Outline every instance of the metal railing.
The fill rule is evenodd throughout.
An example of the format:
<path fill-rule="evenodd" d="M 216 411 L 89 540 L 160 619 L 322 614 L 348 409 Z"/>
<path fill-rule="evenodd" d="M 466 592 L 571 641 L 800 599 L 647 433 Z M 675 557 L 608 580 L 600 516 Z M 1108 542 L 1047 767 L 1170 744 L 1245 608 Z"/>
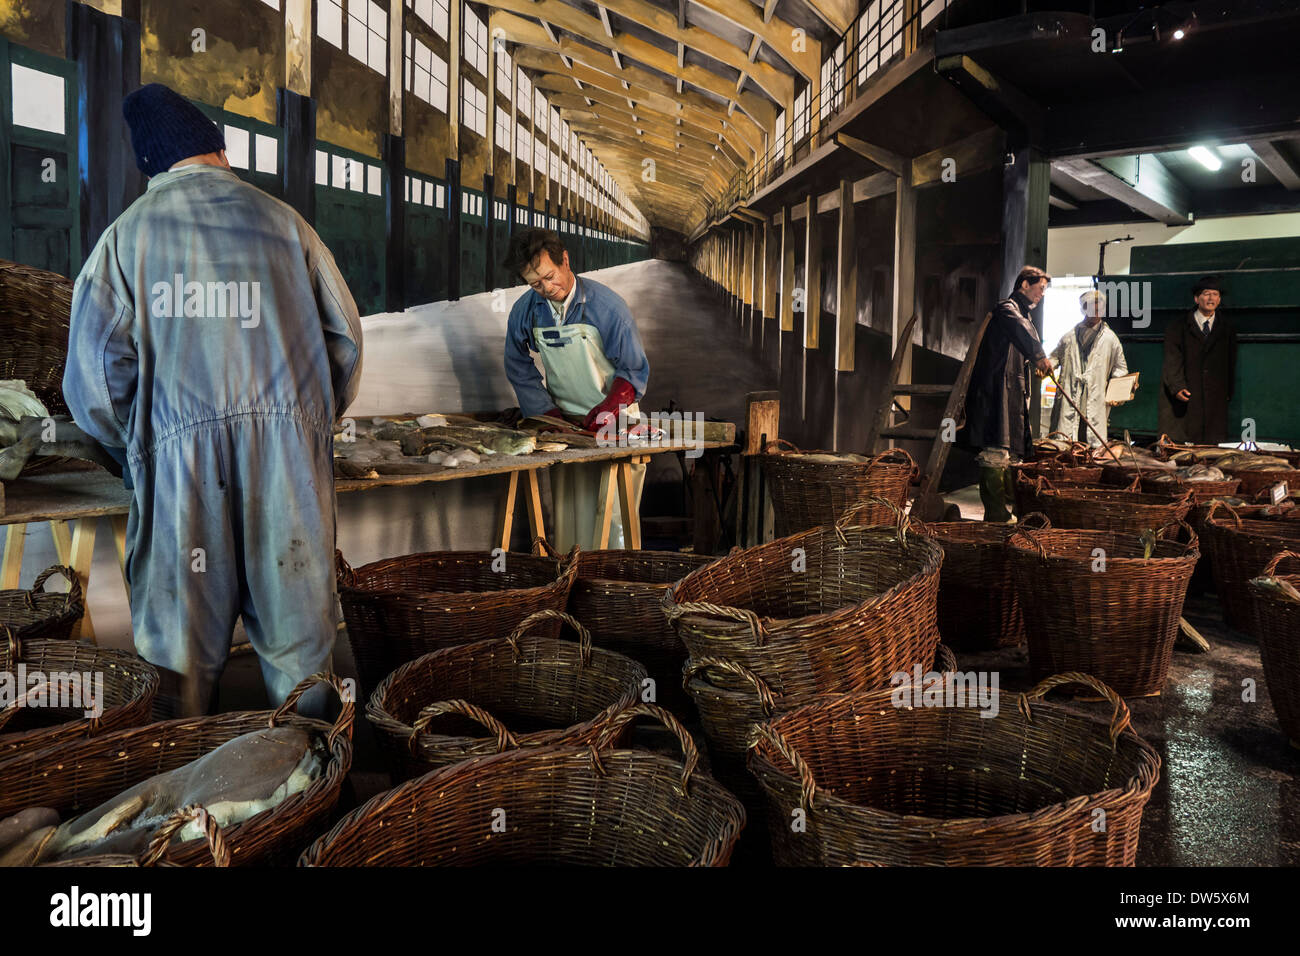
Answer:
<path fill-rule="evenodd" d="M 769 184 L 828 140 L 827 128 L 834 117 L 855 100 L 858 93 L 881 68 L 905 54 L 907 33 L 919 39 L 923 31 L 946 27 L 949 10 L 963 0 L 868 0 L 825 60 L 819 77 L 796 98 L 797 111 L 787 118 L 784 130 L 752 167 L 738 171 L 721 197 L 705 207 L 705 222 L 711 222 L 726 214 L 733 206 Z"/>

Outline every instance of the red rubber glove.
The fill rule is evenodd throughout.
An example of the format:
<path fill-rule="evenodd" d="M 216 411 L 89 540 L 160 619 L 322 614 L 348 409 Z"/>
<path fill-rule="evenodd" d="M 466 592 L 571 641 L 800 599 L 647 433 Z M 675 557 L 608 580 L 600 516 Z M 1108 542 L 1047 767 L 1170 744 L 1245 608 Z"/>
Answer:
<path fill-rule="evenodd" d="M 604 400 L 590 411 L 584 420 L 583 427 L 589 431 L 596 431 L 603 425 L 606 416 L 617 416 L 619 409 L 634 403 L 636 399 L 635 390 L 631 383 L 620 377 L 615 377 L 609 391 Z"/>

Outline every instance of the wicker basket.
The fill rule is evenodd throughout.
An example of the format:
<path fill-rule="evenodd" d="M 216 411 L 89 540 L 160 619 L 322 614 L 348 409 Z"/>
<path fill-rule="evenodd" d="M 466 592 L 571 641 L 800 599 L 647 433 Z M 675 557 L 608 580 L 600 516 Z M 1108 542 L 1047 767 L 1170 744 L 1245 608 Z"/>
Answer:
<path fill-rule="evenodd" d="M 396 666 L 439 649 L 503 636 L 536 610 L 564 611 L 577 569 L 577 548 L 567 556 L 480 552 L 448 551 L 415 554 L 377 561 L 354 570 L 337 554 L 340 600 L 363 691 L 368 695 Z M 543 634 L 558 637 L 558 620 Z"/>
<path fill-rule="evenodd" d="M 1278 551 L 1300 549 L 1300 522 L 1287 520 L 1242 518 L 1234 508 L 1221 500 L 1214 500 L 1206 511 L 1201 527 L 1211 559 L 1215 591 L 1223 608 L 1226 623 L 1241 630 L 1248 630 L 1251 626 L 1251 603 L 1249 599 L 1248 584 Z M 1227 512 L 1226 516 L 1220 518 L 1220 512 Z"/>
<path fill-rule="evenodd" d="M 41 572 L 35 580 L 31 590 L 0 590 L 0 626 L 6 626 L 21 640 L 41 639 L 60 640 L 70 639 L 72 631 L 85 612 L 81 583 L 75 571 L 68 567 L 55 565 Z M 69 589 L 66 593 L 46 592 L 43 587 L 54 573 L 61 574 L 69 583 Z"/>
<path fill-rule="evenodd" d="M 1021 645 L 1025 639 L 1024 622 L 1019 592 L 1015 586 L 1005 546 L 1006 540 L 1016 529 L 1017 525 L 976 521 L 951 521 L 912 525 L 918 532 L 934 537 L 942 546 L 944 554 L 938 595 L 937 618 L 941 639 L 956 650 L 980 651 Z"/>
<path fill-rule="evenodd" d="M 1044 476 L 1033 471 L 1013 471 L 1013 494 L 1016 515 L 1023 517 L 1042 510 L 1040 504 L 1039 497 L 1047 488 L 1062 489 L 1072 489 L 1079 488 L 1103 491 L 1104 487 L 1095 480 L 1077 481 L 1065 479 L 1048 479 Z"/>
<path fill-rule="evenodd" d="M 381 683 L 372 696 L 365 712 L 388 756 L 396 779 L 405 779 L 451 763 L 521 745 L 534 747 L 553 743 L 578 744 L 594 742 L 614 715 L 639 700 L 647 674 L 643 666 L 619 653 L 592 647 L 590 634 L 580 623 L 565 613 L 546 609 L 528 616 L 508 637 L 445 648 L 403 665 Z M 531 630 L 559 619 L 578 632 L 579 642 L 525 635 Z M 465 727 L 465 719 L 491 730 L 495 739 L 484 738 L 475 726 Z M 437 718 L 459 714 L 450 724 Z"/>
<path fill-rule="evenodd" d="M 1261 663 L 1279 725 L 1294 747 L 1300 748 L 1300 603 L 1270 589 L 1251 583 L 1249 587 L 1252 630 L 1260 648 Z M 1293 587 L 1300 589 L 1300 574 L 1278 575 L 1278 569 L 1283 561 L 1300 562 L 1300 550 L 1283 550 L 1274 555 L 1262 572 L 1262 577 L 1280 577 Z"/>
<path fill-rule="evenodd" d="M 644 664 L 655 682 L 656 702 L 683 716 L 691 701 L 680 691 L 679 682 L 681 666 L 687 655 L 684 647 L 664 615 L 661 600 L 669 586 L 691 572 L 717 559 L 712 556 L 659 551 L 605 550 L 580 553 L 577 574 L 569 598 L 568 611 L 588 628 L 596 645 L 615 649 Z"/>
<path fill-rule="evenodd" d="M 1044 477 L 1058 484 L 1097 484 L 1103 475 L 1101 466 L 1067 464 L 1051 459 L 1010 465 L 1014 480 L 1023 474 L 1027 479 Z"/>
<path fill-rule="evenodd" d="M 1300 489 L 1300 470 L 1292 469 L 1267 470 L 1269 471 L 1234 469 L 1224 469 L 1226 475 L 1239 480 L 1239 495 L 1250 498 L 1261 494 L 1280 482 L 1285 482 L 1289 489 Z"/>
<path fill-rule="evenodd" d="M 144 852 L 138 857 L 122 854 L 104 854 L 83 856 L 68 860 L 39 864 L 44 867 L 175 867 L 176 864 L 166 861 L 164 857 L 176 834 L 192 820 L 200 822 L 204 830 L 205 841 L 215 867 L 228 867 L 230 863 L 230 853 L 223 831 L 214 818 L 203 807 L 191 805 L 177 810 L 158 829 Z"/>
<path fill-rule="evenodd" d="M 741 665 L 718 658 L 704 658 L 700 660 L 688 660 L 683 672 L 683 684 L 697 704 L 711 756 L 726 762 L 743 763 L 752 740 L 755 726 L 763 724 L 775 715 L 832 695 L 820 695 L 810 698 L 786 698 L 775 695 L 760 677 Z M 924 669 L 954 670 L 956 665 L 952 651 L 943 644 L 938 644 L 934 660 L 925 664 Z M 734 676 L 750 686 L 747 691 L 735 690 L 716 684 L 708 678 L 711 673 L 715 679 L 723 675 Z"/>
<path fill-rule="evenodd" d="M 1176 522 L 1190 538 L 1186 544 L 1162 538 L 1153 542 L 1151 558 L 1144 558 L 1144 543 L 1130 533 L 1070 529 L 1042 530 L 1019 529 L 1007 539 L 1009 563 L 1021 597 L 1026 628 L 1031 670 L 1036 680 L 1065 670 L 1090 673 L 1124 696 L 1148 696 L 1160 693 L 1168 672 L 1188 584 L 1198 556 L 1196 533 L 1185 522 Z"/>
<path fill-rule="evenodd" d="M 871 862 L 887 865 L 1004 866 L 1131 866 L 1135 863 L 1142 812 L 1159 777 L 1160 757 L 1131 730 L 1126 704 L 1096 678 L 1067 673 L 1043 681 L 1026 695 L 999 694 L 997 715 L 990 717 L 976 707 L 896 707 L 891 689 L 848 694 L 785 713 L 760 730 L 761 737 L 750 755 L 750 766 L 767 795 L 774 855 L 779 865 L 841 865 Z M 1050 702 L 1030 704 L 1056 686 L 1079 682 L 1106 697 L 1115 707 L 1109 726 Z M 790 822 L 796 810 L 804 810 L 805 830 L 795 833 Z M 1098 828 L 1099 811 L 1104 811 L 1106 825 Z"/>
<path fill-rule="evenodd" d="M 335 806 L 352 759 L 351 739 L 354 710 L 350 691 L 334 675 L 319 674 L 302 681 L 276 711 L 233 712 L 215 716 L 169 720 L 141 727 L 113 731 L 87 740 L 75 741 L 0 762 L 0 819 L 31 806 L 55 808 L 65 818 L 92 809 L 145 779 L 191 762 L 237 736 L 283 723 L 327 735 L 331 757 L 321 777 L 274 807 L 223 829 L 233 866 L 291 863 L 303 846 L 320 831 Z M 322 680 L 335 687 L 345 702 L 334 726 L 298 715 L 294 711 L 300 695 Z M 206 841 L 196 839 L 168 847 L 164 860 L 180 865 L 207 866 L 213 861 Z"/>
<path fill-rule="evenodd" d="M 1234 495 L 1238 492 L 1239 480 L 1235 478 L 1219 481 L 1186 481 L 1179 479 L 1171 481 L 1161 481 L 1149 474 L 1144 474 L 1139 477 L 1141 491 L 1146 494 L 1176 498 L 1189 491 L 1191 492 L 1193 509 L 1207 503 L 1214 498 Z"/>
<path fill-rule="evenodd" d="M 654 705 L 640 704 L 622 712 L 595 746 L 559 746 L 515 749 L 437 770 L 377 796 L 347 816 L 306 850 L 299 861 L 304 866 L 411 866 L 509 864 L 646 866 L 690 865 L 725 866 L 745 820 L 743 806 L 709 776 L 694 773 L 699 757 L 691 737 L 668 712 Z M 612 749 L 612 742 L 627 721 L 639 714 L 651 714 L 671 728 L 685 751 L 685 763 L 643 750 Z"/>
<path fill-rule="evenodd" d="M 771 493 L 776 537 L 781 538 L 816 527 L 833 525 L 840 516 L 854 506 L 879 498 L 900 507 L 905 504 L 909 486 L 919 471 L 911 456 L 903 449 L 892 449 L 863 462 L 828 463 L 809 460 L 807 456 L 835 452 L 802 452 L 789 443 L 782 440 L 770 443 L 758 457 Z M 864 524 L 892 523 L 888 507 L 875 503 L 864 515 Z M 779 445 L 789 445 L 792 451 L 779 451 Z"/>
<path fill-rule="evenodd" d="M 113 730 L 138 726 L 150 722 L 152 705 L 159 686 L 159 674 L 152 665 L 132 653 L 69 640 L 22 640 L 0 625 L 5 643 L 0 653 L 0 672 L 12 673 L 14 684 L 24 704 L 8 700 L 0 711 L 0 761 L 68 741 L 101 736 Z M 102 675 L 103 697 L 89 706 L 102 711 L 87 718 L 85 695 L 93 695 Z M 55 693 L 67 706 L 49 706 Z M 80 675 L 90 675 L 89 684 Z M 84 699 L 71 700 L 74 695 Z"/>
<path fill-rule="evenodd" d="M 1049 481 L 1040 478 L 1034 496 L 1036 508 L 1047 516 L 1053 526 L 1062 529 L 1085 529 L 1134 533 L 1162 527 L 1174 521 L 1185 519 L 1193 503 L 1190 490 L 1177 497 L 1144 494 L 1135 491 L 1088 488 L 1052 487 Z"/>
<path fill-rule="evenodd" d="M 894 528 L 849 526 L 846 517 L 833 527 L 814 529 L 731 554 L 687 576 L 664 596 L 665 611 L 694 659 L 714 657 L 737 662 L 763 678 L 775 694 L 796 697 L 885 685 L 893 673 L 932 661 L 939 638 L 935 612 L 943 550 L 932 538 L 908 533 L 906 518 L 895 508 L 898 522 Z M 731 689 L 748 690 L 744 682 L 734 682 Z"/>
<path fill-rule="evenodd" d="M 73 281 L 65 276 L 0 259 L 0 380 L 21 379 L 35 393 L 51 414 L 67 413 L 68 409 L 62 395 L 62 383 L 69 337 Z"/>

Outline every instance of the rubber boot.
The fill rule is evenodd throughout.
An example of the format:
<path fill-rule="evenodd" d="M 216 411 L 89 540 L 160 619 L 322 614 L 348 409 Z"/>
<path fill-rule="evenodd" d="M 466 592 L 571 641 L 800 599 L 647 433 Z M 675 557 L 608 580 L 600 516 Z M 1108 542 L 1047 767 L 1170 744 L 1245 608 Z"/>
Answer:
<path fill-rule="evenodd" d="M 1004 476 L 1009 475 L 1009 469 L 1001 469 L 981 466 L 979 487 L 981 500 L 985 508 L 984 518 L 985 522 L 1006 523 L 1011 517 L 1011 513 L 1007 506 L 1007 483 Z"/>

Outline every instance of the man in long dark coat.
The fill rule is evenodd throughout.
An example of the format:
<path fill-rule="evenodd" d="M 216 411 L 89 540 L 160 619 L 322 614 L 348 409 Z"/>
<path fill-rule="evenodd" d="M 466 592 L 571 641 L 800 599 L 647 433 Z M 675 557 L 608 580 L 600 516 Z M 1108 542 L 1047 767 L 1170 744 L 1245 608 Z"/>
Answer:
<path fill-rule="evenodd" d="M 1237 346 L 1237 333 L 1230 319 L 1219 311 L 1221 292 L 1217 277 L 1204 277 L 1192 288 L 1196 309 L 1170 323 L 1165 332 L 1162 380 L 1159 396 L 1159 428 L 1174 441 L 1201 444 L 1216 444 L 1231 440 L 1228 424 L 1228 406 L 1235 389 Z"/>
<path fill-rule="evenodd" d="M 1029 313 L 1042 300 L 1051 278 L 1042 269 L 1027 265 L 1019 272 L 1012 295 L 996 305 L 973 369 L 966 401 L 967 443 L 978 450 L 977 461 L 980 466 L 980 490 L 986 521 L 1007 522 L 1012 516 L 1007 504 L 1011 497 L 1011 465 L 1024 460 L 1030 448 L 1029 400 L 1032 380 L 1031 365 L 1043 376 L 1052 368 Z"/>

